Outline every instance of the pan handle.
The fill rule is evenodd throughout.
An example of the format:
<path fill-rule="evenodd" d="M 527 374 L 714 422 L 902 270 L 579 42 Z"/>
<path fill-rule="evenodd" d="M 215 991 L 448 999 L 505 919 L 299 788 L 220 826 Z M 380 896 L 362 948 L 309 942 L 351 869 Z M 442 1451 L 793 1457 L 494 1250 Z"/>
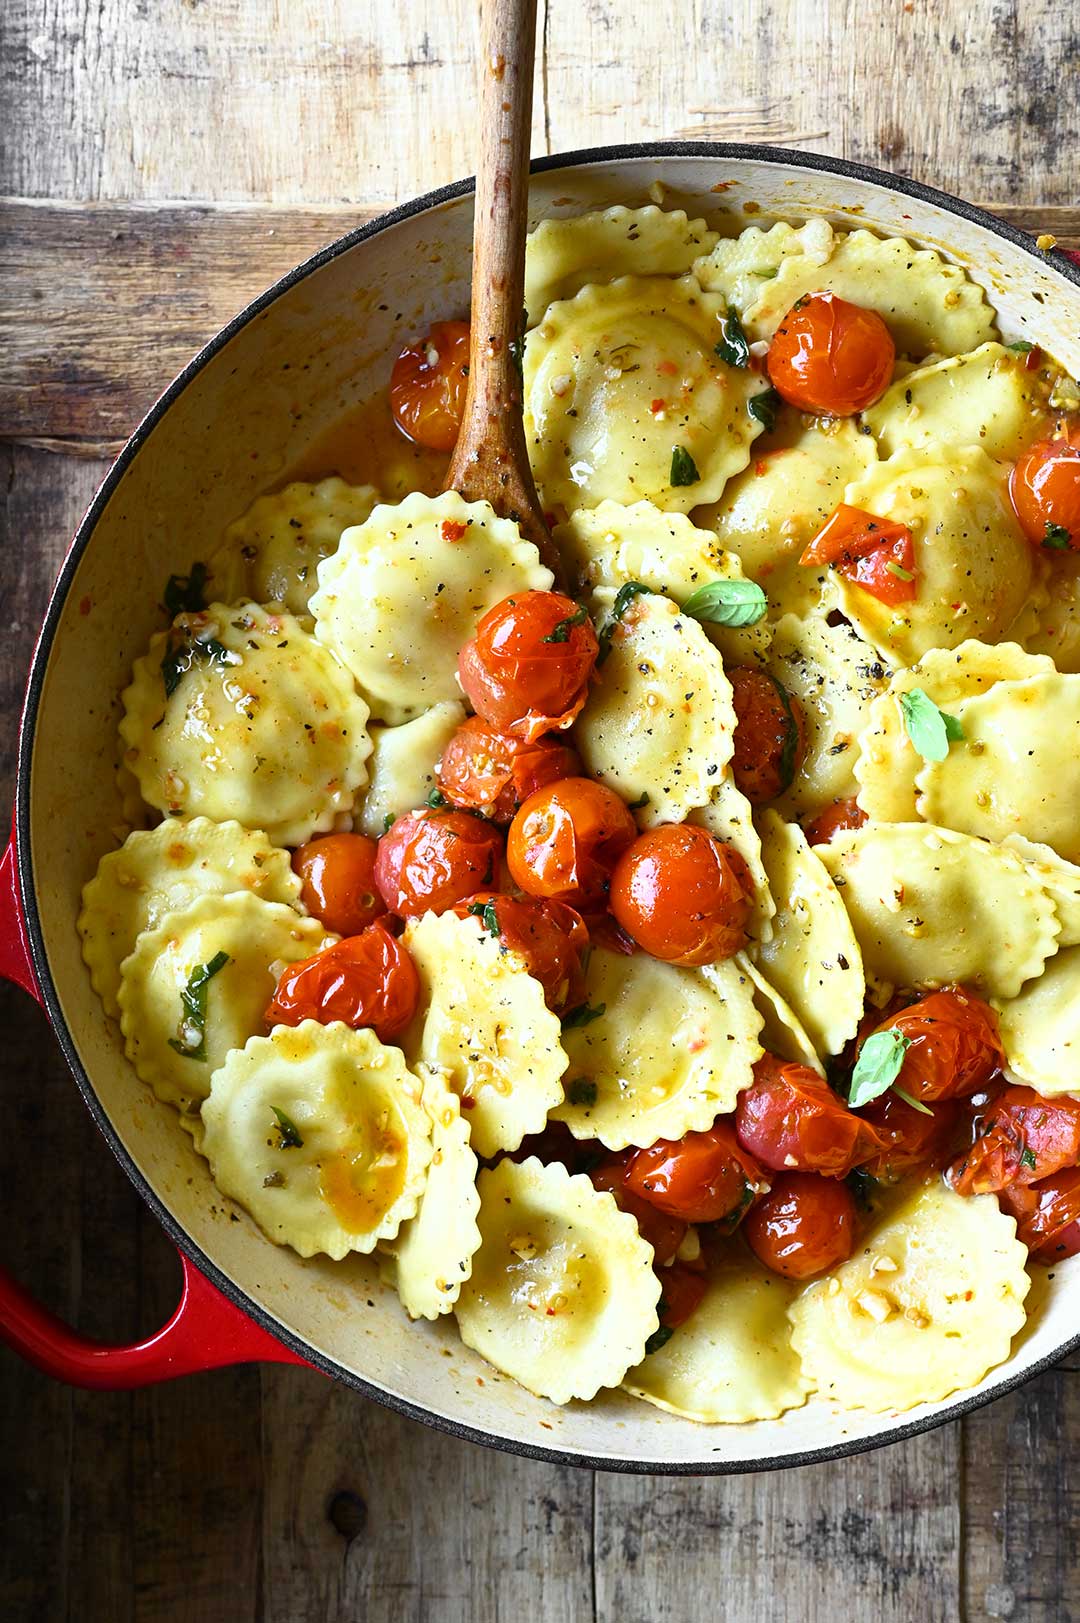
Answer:
<path fill-rule="evenodd" d="M 48 1375 L 72 1385 L 97 1389 L 135 1388 L 222 1366 L 253 1361 L 303 1364 L 307 1361 L 277 1340 L 226 1297 L 181 1253 L 183 1285 L 179 1304 L 165 1325 L 150 1337 L 128 1345 L 108 1345 L 82 1336 L 37 1302 L 7 1271 L 0 1266 L 0 1340 Z M 33 969 L 18 883 L 14 832 L 0 863 L 0 979 L 11 981 L 42 1001 Z"/>

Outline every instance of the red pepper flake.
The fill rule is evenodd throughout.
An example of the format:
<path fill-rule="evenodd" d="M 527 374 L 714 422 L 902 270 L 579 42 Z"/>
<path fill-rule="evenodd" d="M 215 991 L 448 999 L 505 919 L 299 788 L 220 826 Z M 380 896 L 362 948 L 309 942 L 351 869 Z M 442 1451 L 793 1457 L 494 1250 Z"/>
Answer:
<path fill-rule="evenodd" d="M 1033 346 L 1028 352 L 1025 359 L 1025 369 L 1029 371 L 1037 370 L 1041 366 L 1043 359 L 1043 352 L 1039 346 Z"/>
<path fill-rule="evenodd" d="M 675 362 L 665 359 L 658 363 L 657 369 L 660 374 L 671 377 L 677 376 L 678 372 L 678 368 Z"/>
<path fill-rule="evenodd" d="M 86 595 L 79 601 L 79 612 L 81 616 L 85 617 L 90 614 L 92 607 L 92 596 Z"/>
<path fill-rule="evenodd" d="M 448 542 L 456 542 L 462 539 L 468 527 L 467 522 L 448 519 L 443 521 L 441 527 L 442 538 Z"/>
<path fill-rule="evenodd" d="M 914 563 L 914 545 L 912 531 L 906 526 L 840 502 L 801 555 L 799 563 L 805 566 L 831 565 L 846 579 L 888 606 L 915 600 L 918 584 Z"/>
<path fill-rule="evenodd" d="M 650 409 L 653 414 L 657 414 L 665 410 L 667 406 L 667 402 L 664 398 L 656 397 L 650 403 Z"/>

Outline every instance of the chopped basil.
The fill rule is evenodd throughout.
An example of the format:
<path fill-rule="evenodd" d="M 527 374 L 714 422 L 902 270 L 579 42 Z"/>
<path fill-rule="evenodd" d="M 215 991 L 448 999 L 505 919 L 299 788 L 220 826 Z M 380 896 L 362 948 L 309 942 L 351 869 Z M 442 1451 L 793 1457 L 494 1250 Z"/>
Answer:
<path fill-rule="evenodd" d="M 543 639 L 544 644 L 559 644 L 568 642 L 571 629 L 583 624 L 587 618 L 587 609 L 581 605 L 576 614 L 557 623 L 550 634 Z"/>
<path fill-rule="evenodd" d="M 384 815 L 383 828 L 384 835 L 390 830 L 396 820 L 395 814 L 389 812 Z"/>
<path fill-rule="evenodd" d="M 1042 545 L 1053 550 L 1065 550 L 1069 548 L 1070 542 L 1069 532 L 1062 525 L 1047 521 Z"/>
<path fill-rule="evenodd" d="M 683 612 L 698 620 L 730 627 L 746 627 L 759 621 L 767 612 L 767 598 L 763 589 L 753 581 L 741 579 L 719 579 L 697 588 L 683 604 Z"/>
<path fill-rule="evenodd" d="M 1034 344 L 1028 341 L 1020 340 L 1005 345 L 1008 350 L 1022 354 L 1026 354 L 1031 352 L 1035 348 Z"/>
<path fill-rule="evenodd" d="M 700 473 L 690 453 L 682 446 L 676 445 L 672 452 L 670 474 L 670 484 L 673 488 L 693 485 L 700 481 Z"/>
<path fill-rule="evenodd" d="M 647 792 L 643 792 L 635 801 L 628 804 L 628 809 L 632 811 L 642 809 L 650 803 L 650 797 Z"/>
<path fill-rule="evenodd" d="M 163 596 L 163 606 L 170 619 L 181 613 L 198 613 L 206 608 L 204 589 L 207 578 L 207 566 L 199 560 L 192 565 L 189 575 L 173 574 L 169 576 Z"/>
<path fill-rule="evenodd" d="M 900 695 L 900 706 L 905 728 L 912 745 L 926 761 L 941 762 L 947 757 L 950 743 L 963 740 L 965 735 L 959 718 L 941 710 L 921 688 L 914 688 Z"/>
<path fill-rule="evenodd" d="M 208 962 L 193 969 L 181 994 L 181 1012 L 177 1038 L 169 1038 L 169 1046 L 181 1056 L 201 1061 L 206 1060 L 205 1027 L 209 981 L 231 960 L 227 953 L 220 951 Z"/>
<path fill-rule="evenodd" d="M 715 347 L 715 353 L 730 366 L 744 370 L 750 363 L 750 346 L 737 312 L 733 306 L 729 305 L 726 316 L 722 321 L 723 338 Z"/>
<path fill-rule="evenodd" d="M 874 1033 L 864 1042 L 852 1074 L 848 1097 L 849 1107 L 857 1109 L 881 1096 L 893 1085 L 900 1072 L 910 1040 L 894 1027 Z"/>
<path fill-rule="evenodd" d="M 283 1150 L 296 1147 L 303 1147 L 303 1139 L 297 1127 L 290 1117 L 279 1107 L 271 1105 L 272 1110 L 277 1120 L 279 1136 L 279 1149 Z"/>
<path fill-rule="evenodd" d="M 596 1103 L 598 1091 L 596 1083 L 584 1077 L 579 1077 L 570 1082 L 566 1090 L 566 1097 L 568 1102 L 576 1106 L 590 1107 Z"/>
<path fill-rule="evenodd" d="M 868 1211 L 872 1209 L 874 1197 L 878 1189 L 879 1181 L 870 1175 L 865 1168 L 855 1168 L 844 1180 L 860 1210 Z"/>
<path fill-rule="evenodd" d="M 242 663 L 239 655 L 226 649 L 218 640 L 212 637 L 189 636 L 170 632 L 161 666 L 166 698 L 170 698 L 176 690 L 185 674 L 193 668 L 196 663 L 203 662 L 231 665 Z"/>
<path fill-rule="evenodd" d="M 748 408 L 752 416 L 763 425 L 766 432 L 772 431 L 775 426 L 777 411 L 780 404 L 780 397 L 775 389 L 769 388 L 753 397 L 748 401 Z"/>
<path fill-rule="evenodd" d="M 911 1108 L 918 1112 L 933 1117 L 933 1112 L 927 1105 L 916 1099 L 905 1090 L 893 1083 L 892 1092 Z"/>
<path fill-rule="evenodd" d="M 497 937 L 501 935 L 501 929 L 496 912 L 494 898 L 487 901 L 474 903 L 468 909 L 469 913 L 480 918 L 484 928 L 492 935 Z"/>
<path fill-rule="evenodd" d="M 600 631 L 597 664 L 602 664 L 608 656 L 615 627 L 622 619 L 636 596 L 649 593 L 652 589 L 638 581 L 629 581 L 619 588 L 613 604 L 611 616 Z"/>
<path fill-rule="evenodd" d="M 427 806 L 432 809 L 440 809 L 444 807 L 448 804 L 447 799 L 439 789 L 435 786 L 429 793 L 426 799 Z"/>
<path fill-rule="evenodd" d="M 647 1356 L 663 1348 L 674 1334 L 674 1329 L 669 1326 L 662 1325 L 646 1340 L 644 1352 Z"/>
<path fill-rule="evenodd" d="M 1020 1161 L 1020 1166 L 1032 1170 L 1037 1170 L 1037 1159 L 1034 1153 L 1029 1147 L 1025 1146 L 1021 1152 Z"/>
<path fill-rule="evenodd" d="M 562 1017 L 561 1023 L 563 1031 L 584 1027 L 602 1016 L 606 1011 L 606 1005 L 601 1004 L 593 1008 L 586 1003 L 574 1007 Z"/>

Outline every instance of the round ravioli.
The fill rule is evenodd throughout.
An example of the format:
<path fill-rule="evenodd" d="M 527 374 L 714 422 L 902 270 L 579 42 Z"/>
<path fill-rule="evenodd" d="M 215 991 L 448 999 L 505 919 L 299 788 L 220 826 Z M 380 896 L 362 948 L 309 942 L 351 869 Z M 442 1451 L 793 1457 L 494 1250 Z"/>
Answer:
<path fill-rule="evenodd" d="M 322 1253 L 338 1261 L 351 1252 L 370 1253 L 379 1240 L 391 1239 L 416 1211 L 432 1155 L 431 1123 L 420 1102 L 420 1081 L 406 1067 L 400 1050 L 382 1045 L 371 1031 L 309 1020 L 296 1027 L 277 1026 L 268 1037 L 254 1036 L 243 1049 L 231 1053 L 212 1078 L 210 1096 L 202 1106 L 202 1149 L 220 1189 L 249 1212 L 268 1238 L 307 1257 Z"/>
<path fill-rule="evenodd" d="M 748 954 L 738 954 L 735 961 L 752 981 L 754 1003 L 762 1021 L 759 1039 L 765 1051 L 782 1059 L 806 1065 L 824 1075 L 824 1067 L 798 1015 L 764 976 Z"/>
<path fill-rule="evenodd" d="M 653 204 L 635 210 L 620 205 L 568 218 L 542 220 L 526 238 L 525 297 L 528 325 L 535 326 L 551 303 L 571 298 L 588 284 L 607 282 L 618 276 L 679 276 L 689 271 L 698 257 L 709 252 L 718 239 L 702 219 L 689 219 L 683 210 L 663 210 Z"/>
<path fill-rule="evenodd" d="M 992 458 L 1013 461 L 1049 428 L 1049 386 L 1043 375 L 1026 367 L 1026 355 L 1010 351 L 998 342 L 989 342 L 970 353 L 949 356 L 901 376 L 863 416 L 887 458 L 907 447 L 934 448 L 952 444 L 977 445 Z"/>
<path fill-rule="evenodd" d="M 276 845 L 296 845 L 332 827 L 338 815 L 351 811 L 357 789 L 365 783 L 370 743 L 366 729 L 368 711 L 339 662 L 293 617 L 249 603 L 233 609 L 216 603 L 202 613 L 178 616 L 171 628 L 152 637 L 149 652 L 135 663 L 132 684 L 124 691 L 120 731 L 126 758 L 146 802 L 171 816 L 235 820 L 252 829 L 263 830 Z"/>
<path fill-rule="evenodd" d="M 925 824 L 871 824 L 839 834 L 816 850 L 840 891 L 862 951 L 867 981 L 881 989 L 935 987 L 960 982 L 977 987 L 989 996 L 1015 997 L 1023 982 L 1038 974 L 1055 947 L 1059 926 L 1051 899 L 1014 852 L 961 833 Z"/>
<path fill-rule="evenodd" d="M 558 1161 L 545 1165 L 533 1157 L 519 1164 L 506 1159 L 479 1174 L 481 1245 L 456 1306 L 461 1340 L 531 1392 L 560 1404 L 593 1397 L 601 1388 L 617 1386 L 629 1368 L 640 1362 L 648 1339 L 658 1328 L 657 1306 L 661 1285 L 652 1267 L 653 1250 L 639 1235 L 634 1217 L 619 1211 L 612 1195 L 596 1191 L 586 1175 L 571 1176 Z"/>
<path fill-rule="evenodd" d="M 1026 1249 L 1016 1238 L 1016 1221 L 1002 1213 L 994 1196 L 961 1197 L 938 1179 L 902 1193 L 896 1203 L 874 1222 L 855 1255 L 829 1275 L 808 1285 L 790 1308 L 794 1347 L 802 1360 L 803 1372 L 823 1394 L 845 1409 L 903 1411 L 976 1385 L 986 1373 L 1009 1356 L 1012 1338 L 1025 1324 L 1024 1301 L 1031 1283 L 1025 1270 Z"/>
<path fill-rule="evenodd" d="M 590 957 L 584 1018 L 563 1030 L 563 1041 L 569 1061 L 565 1079 L 565 1102 L 552 1113 L 579 1139 L 598 1138 L 609 1150 L 644 1146 L 708 1128 L 719 1114 L 733 1111 L 739 1092 L 750 1084 L 753 1065 L 763 1052 L 757 1038 L 762 1021 L 754 1005 L 752 983 L 733 960 L 694 970 L 667 964 L 638 952 L 629 957 L 596 945 Z"/>
<path fill-rule="evenodd" d="M 310 956 L 336 940 L 316 919 L 300 917 L 291 907 L 263 900 L 248 890 L 225 895 L 203 895 L 182 910 L 166 914 L 155 928 L 143 932 L 122 965 L 118 1001 L 126 1054 L 140 1077 L 159 1097 L 188 1111 L 208 1094 L 211 1076 L 228 1054 L 265 1029 L 264 1017 L 282 967 Z"/>
<path fill-rule="evenodd" d="M 317 584 L 317 564 L 336 550 L 344 529 L 364 523 L 379 499 L 373 485 L 354 486 L 335 476 L 316 483 L 294 482 L 278 492 L 258 498 L 245 514 L 226 530 L 224 542 L 209 560 L 209 587 L 214 596 L 222 601 L 250 600 L 263 604 L 281 605 L 293 615 L 305 615 Z"/>
<path fill-rule="evenodd" d="M 392 1277 L 400 1299 L 410 1317 L 432 1320 L 451 1311 L 472 1268 L 472 1259 L 482 1240 L 476 1220 L 481 1202 L 476 1187 L 478 1163 L 470 1144 L 469 1124 L 461 1113 L 459 1100 L 438 1073 L 424 1070 L 422 1103 L 431 1123 L 432 1157 L 417 1213 L 388 1245 L 393 1257 Z"/>
<path fill-rule="evenodd" d="M 613 593 L 607 592 L 598 619 L 611 629 L 610 644 L 573 734 L 587 772 L 633 804 L 647 797 L 638 819 L 646 826 L 684 820 L 690 810 L 708 803 L 713 785 L 731 758 L 734 746 L 735 711 L 721 656 L 695 620 L 683 614 L 671 599 L 650 593 L 636 596 L 618 622 L 612 616 Z"/>
<path fill-rule="evenodd" d="M 103 855 L 95 875 L 83 889 L 82 908 L 77 923 L 92 984 L 109 1015 L 117 1015 L 121 963 L 132 951 L 141 932 L 155 928 L 167 914 L 184 909 L 201 896 L 247 891 L 269 902 L 297 905 L 301 879 L 292 871 L 289 853 L 272 845 L 264 834 L 245 829 L 235 822 L 218 824 L 199 817 L 189 822 L 167 820 L 152 830 L 132 832 L 120 849 Z"/>
<path fill-rule="evenodd" d="M 1071 1094 L 1080 1097 L 1080 946 L 1071 946 L 1049 959 L 1040 975 L 1026 984 L 1016 998 L 995 1001 L 1001 1037 L 1010 1071 L 1045 1096 Z"/>
<path fill-rule="evenodd" d="M 764 1269 L 748 1255 L 710 1268 L 707 1291 L 690 1318 L 671 1333 L 669 1339 L 628 1374 L 622 1384 L 629 1392 L 669 1412 L 703 1423 L 738 1423 L 769 1419 L 803 1405 L 811 1388 L 793 1348 L 787 1313 L 797 1287 Z"/>
<path fill-rule="evenodd" d="M 337 551 L 319 566 L 319 589 L 310 602 L 319 640 L 331 648 L 356 679 L 376 719 L 393 725 L 409 720 L 439 702 L 461 699 L 455 673 L 459 649 L 472 636 L 479 618 L 514 591 L 549 590 L 554 581 L 533 544 L 524 540 L 515 523 L 498 517 L 486 502 L 467 503 L 453 490 L 432 498 L 416 492 L 396 506 L 377 505 L 367 522 L 344 533 Z"/>
<path fill-rule="evenodd" d="M 904 449 L 847 486 L 845 502 L 879 517 L 906 525 L 912 531 L 917 594 L 913 601 L 888 606 L 857 585 L 837 575 L 838 605 L 860 633 L 894 664 L 911 665 L 932 647 L 953 647 L 971 637 L 993 643 L 1003 638 L 1024 607 L 1033 583 L 1032 549 L 1021 532 L 1008 498 L 1007 469 L 976 446 Z"/>
<path fill-rule="evenodd" d="M 963 731 L 963 738 L 951 745 L 943 762 L 926 762 L 916 777 L 918 813 L 925 819 L 989 839 L 1001 840 L 1013 832 L 1046 844 L 1071 863 L 1080 857 L 1080 676 L 1051 672 L 1016 681 L 1003 681 L 955 706 Z"/>
<path fill-rule="evenodd" d="M 562 1077 L 568 1062 L 560 1041 L 560 1019 L 547 1008 L 541 985 L 526 972 L 517 956 L 500 950 L 498 939 L 483 931 L 477 918 L 429 914 L 408 924 L 404 939 L 420 976 L 422 991 L 420 1011 L 404 1042 L 410 1058 L 440 1072 L 463 1104 L 476 1154 L 488 1158 L 501 1149 L 515 1150 L 527 1134 L 542 1130 L 549 1111 L 563 1099 Z"/>
<path fill-rule="evenodd" d="M 824 265 L 833 251 L 834 233 L 831 225 L 825 218 L 816 218 L 797 228 L 782 220 L 766 230 L 750 225 L 736 237 L 721 237 L 708 254 L 696 261 L 692 268 L 702 288 L 720 295 L 744 317 L 760 298 L 767 284 L 775 278 L 784 259 L 793 257 Z"/>
<path fill-rule="evenodd" d="M 747 928 L 749 938 L 757 942 L 770 939 L 776 909 L 762 860 L 761 839 L 754 822 L 750 803 L 738 788 L 727 769 L 716 777 L 708 802 L 688 813 L 686 821 L 701 826 L 739 852 L 748 866 L 753 886 L 753 905 Z"/>
<path fill-rule="evenodd" d="M 766 978 L 793 1010 L 815 1049 L 823 1055 L 835 1055 L 854 1037 L 863 1012 L 866 988 L 861 952 L 843 901 L 822 861 L 797 825 L 785 822 L 775 811 L 765 810 L 758 819 L 762 837 L 762 857 L 781 924 L 766 943 L 757 945 L 755 956 Z"/>
<path fill-rule="evenodd" d="M 536 480 L 546 506 L 570 511 L 609 499 L 628 505 L 643 498 L 666 510 L 687 512 L 700 502 L 718 499 L 727 478 L 747 465 L 750 444 L 762 426 L 748 410 L 748 400 L 762 390 L 759 376 L 747 367 L 730 367 L 716 351 L 724 336 L 725 306 L 688 276 L 679 279 L 623 277 L 606 285 L 585 287 L 573 299 L 554 303 L 525 341 L 525 432 Z"/>
<path fill-rule="evenodd" d="M 466 717 L 465 707 L 459 701 L 447 700 L 437 704 L 414 720 L 395 727 L 375 727 L 371 729 L 372 755 L 369 765 L 370 780 L 355 817 L 356 829 L 377 840 L 393 820 L 409 811 L 423 806 L 436 784 L 436 768 L 446 746 Z"/>

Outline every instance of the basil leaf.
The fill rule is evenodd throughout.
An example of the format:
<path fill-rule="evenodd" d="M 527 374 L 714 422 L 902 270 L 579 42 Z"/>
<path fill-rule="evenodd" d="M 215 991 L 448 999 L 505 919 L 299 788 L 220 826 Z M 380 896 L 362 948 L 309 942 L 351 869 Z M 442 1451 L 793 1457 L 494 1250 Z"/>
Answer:
<path fill-rule="evenodd" d="M 754 581 L 737 579 L 711 581 L 696 589 L 682 605 L 682 611 L 696 620 L 731 627 L 746 627 L 759 621 L 767 611 L 767 598 L 763 589 Z"/>
<path fill-rule="evenodd" d="M 1037 1170 L 1037 1159 L 1034 1153 L 1031 1149 L 1025 1146 L 1021 1152 L 1020 1161 L 1020 1166 L 1032 1170 Z"/>
<path fill-rule="evenodd" d="M 497 937 L 501 935 L 501 929 L 496 912 L 494 899 L 485 904 L 481 915 L 484 928 L 492 935 Z"/>
<path fill-rule="evenodd" d="M 674 1328 L 662 1325 L 646 1340 L 644 1351 L 646 1355 L 652 1354 L 664 1347 L 674 1334 Z"/>
<path fill-rule="evenodd" d="M 224 665 L 234 665 L 242 662 L 239 655 L 226 649 L 219 641 L 212 637 L 198 637 L 190 638 L 183 634 L 169 633 L 165 653 L 161 663 L 161 669 L 166 698 L 170 698 L 177 688 L 184 675 L 200 662 L 216 663 Z"/>
<path fill-rule="evenodd" d="M 934 1113 L 928 1106 L 916 1099 L 905 1090 L 893 1083 L 891 1091 L 907 1105 L 918 1112 L 932 1117 Z"/>
<path fill-rule="evenodd" d="M 775 426 L 776 417 L 781 398 L 775 389 L 770 388 L 752 397 L 748 403 L 748 408 L 752 416 L 763 425 L 766 432 L 772 431 Z"/>
<path fill-rule="evenodd" d="M 448 804 L 446 796 L 436 787 L 431 790 L 426 798 L 426 803 L 429 808 L 434 809 L 440 809 L 444 807 Z"/>
<path fill-rule="evenodd" d="M 169 1046 L 181 1056 L 201 1061 L 206 1059 L 205 1033 L 208 987 L 212 978 L 230 962 L 230 955 L 220 950 L 209 962 L 193 969 L 181 994 L 181 1012 L 177 1038 L 169 1040 Z"/>
<path fill-rule="evenodd" d="M 569 639 L 569 634 L 572 629 L 583 624 L 587 618 L 587 609 L 582 605 L 576 614 L 557 623 L 550 634 L 542 639 L 545 644 L 555 644 L 566 643 Z"/>
<path fill-rule="evenodd" d="M 1047 521 L 1042 545 L 1053 550 L 1068 550 L 1070 543 L 1069 532 L 1061 525 Z"/>
<path fill-rule="evenodd" d="M 632 811 L 642 809 L 650 803 L 650 797 L 647 792 L 643 792 L 634 802 L 628 804 L 628 809 Z"/>
<path fill-rule="evenodd" d="M 854 1110 L 883 1095 L 893 1084 L 901 1069 L 910 1040 L 893 1027 L 874 1033 L 864 1042 L 852 1074 L 847 1103 Z"/>
<path fill-rule="evenodd" d="M 649 593 L 652 589 L 638 581 L 629 581 L 619 588 L 614 601 L 611 615 L 599 633 L 599 648 L 596 665 L 602 664 L 608 656 L 615 627 L 622 619 L 636 596 Z"/>
<path fill-rule="evenodd" d="M 195 561 L 188 575 L 173 574 L 169 576 L 163 596 L 163 606 L 170 619 L 181 613 L 198 613 L 206 608 L 204 590 L 207 578 L 207 566 L 200 561 Z"/>
<path fill-rule="evenodd" d="M 900 695 L 900 707 L 905 728 L 912 744 L 925 760 L 936 762 L 945 761 L 950 743 L 963 740 L 964 736 L 962 724 L 958 718 L 939 709 L 921 688 L 914 688 Z"/>
<path fill-rule="evenodd" d="M 596 1103 L 598 1090 L 595 1082 L 583 1077 L 579 1077 L 572 1081 L 566 1089 L 566 1097 L 568 1102 L 574 1105 L 589 1107 Z"/>
<path fill-rule="evenodd" d="M 577 1006 L 568 1011 L 562 1018 L 561 1024 L 563 1031 L 584 1027 L 602 1016 L 606 1011 L 606 1005 L 602 1004 L 593 1008 L 586 1003 Z"/>
<path fill-rule="evenodd" d="M 383 828 L 384 835 L 389 831 L 397 819 L 395 814 L 389 812 L 384 815 Z"/>
<path fill-rule="evenodd" d="M 676 445 L 672 452 L 669 482 L 672 487 L 688 486 L 699 482 L 700 474 L 691 455 L 684 447 Z"/>
<path fill-rule="evenodd" d="M 1006 349 L 1016 353 L 1025 354 L 1029 353 L 1035 348 L 1034 344 L 1028 341 L 1019 340 L 1005 345 Z"/>
<path fill-rule="evenodd" d="M 874 1197 L 879 1187 L 879 1180 L 875 1179 L 863 1168 L 855 1168 L 844 1180 L 860 1210 L 866 1212 L 873 1210 Z"/>
<path fill-rule="evenodd" d="M 723 338 L 715 347 L 715 353 L 730 366 L 744 370 L 750 363 L 750 346 L 736 309 L 729 304 L 726 317 L 722 319 Z"/>
<path fill-rule="evenodd" d="M 295 1147 L 302 1147 L 304 1141 L 297 1127 L 290 1117 L 277 1106 L 271 1105 L 272 1110 L 277 1120 L 279 1135 L 279 1143 L 278 1148 L 282 1150 Z"/>

